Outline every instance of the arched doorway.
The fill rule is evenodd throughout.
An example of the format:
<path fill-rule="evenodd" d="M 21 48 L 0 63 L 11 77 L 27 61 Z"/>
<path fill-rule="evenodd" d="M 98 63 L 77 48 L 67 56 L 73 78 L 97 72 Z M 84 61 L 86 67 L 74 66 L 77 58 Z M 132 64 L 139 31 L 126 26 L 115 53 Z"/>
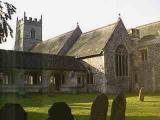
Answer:
<path fill-rule="evenodd" d="M 65 84 L 65 76 L 64 72 L 54 72 L 56 73 L 52 73 L 50 77 L 50 84 L 52 82 L 54 84 L 55 88 L 56 91 L 60 91 L 62 85 Z"/>

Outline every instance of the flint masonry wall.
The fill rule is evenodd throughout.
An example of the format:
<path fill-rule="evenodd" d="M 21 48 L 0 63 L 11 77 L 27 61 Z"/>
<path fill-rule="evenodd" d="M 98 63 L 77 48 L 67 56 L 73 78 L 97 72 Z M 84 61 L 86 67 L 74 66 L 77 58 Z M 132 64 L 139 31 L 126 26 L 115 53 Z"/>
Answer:
<path fill-rule="evenodd" d="M 104 56 L 96 56 L 98 57 L 94 57 L 83 59 L 85 67 L 88 68 L 90 68 L 94 75 L 94 84 L 92 85 L 88 85 L 89 92 L 90 91 L 94 91 L 105 92 L 106 88 L 105 84 L 106 80 L 105 77 L 104 62 Z"/>
<path fill-rule="evenodd" d="M 130 66 L 130 55 L 132 51 L 132 47 L 133 47 L 129 37 L 127 31 L 122 22 L 123 21 L 120 21 L 115 28 L 115 29 L 110 39 L 107 43 L 107 44 L 104 49 L 104 56 L 105 74 L 107 82 L 106 88 L 107 93 L 115 93 L 119 91 L 120 90 L 127 90 L 127 92 L 130 88 L 131 75 Z M 128 76 L 116 76 L 116 72 L 115 72 L 116 67 L 115 63 L 115 54 L 116 50 L 119 45 L 123 45 L 126 49 L 128 53 Z"/>
<path fill-rule="evenodd" d="M 136 51 L 137 56 L 134 59 L 137 65 L 135 65 L 135 69 L 137 72 L 138 78 L 138 82 L 140 86 L 144 86 L 145 90 L 146 91 L 151 92 L 160 91 L 160 61 L 159 63 L 160 57 L 160 38 L 155 39 L 143 41 L 140 41 L 139 43 L 139 47 L 137 53 Z M 142 62 L 141 53 L 140 51 L 144 49 L 148 50 L 147 51 L 147 60 Z"/>
<path fill-rule="evenodd" d="M 28 51 L 29 50 L 38 43 L 41 42 L 42 42 L 42 17 L 38 22 L 37 19 L 32 20 L 32 18 L 29 18 L 29 21 L 26 16 L 24 19 L 24 36 L 23 36 L 24 38 L 23 47 L 24 45 L 23 49 L 24 51 Z M 34 30 L 35 32 L 35 39 L 32 39 L 31 36 L 31 30 Z"/>
<path fill-rule="evenodd" d="M 17 17 L 16 32 L 16 37 L 15 46 L 15 50 L 20 51 L 28 51 L 34 46 L 40 42 L 42 42 L 42 16 L 40 20 L 35 19 L 37 18 L 33 19 L 31 17 L 27 18 L 24 13 L 24 18 L 23 18 L 19 20 L 18 19 Z M 31 30 L 34 30 L 35 32 L 35 37 L 34 39 L 32 38 L 31 37 Z"/>

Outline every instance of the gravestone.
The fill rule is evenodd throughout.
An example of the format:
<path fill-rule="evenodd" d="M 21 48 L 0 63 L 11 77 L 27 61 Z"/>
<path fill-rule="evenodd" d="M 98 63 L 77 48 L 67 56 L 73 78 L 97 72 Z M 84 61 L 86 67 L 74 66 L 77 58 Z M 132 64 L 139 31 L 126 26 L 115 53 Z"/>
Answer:
<path fill-rule="evenodd" d="M 139 92 L 139 101 L 144 101 L 144 87 L 141 87 L 140 91 Z"/>
<path fill-rule="evenodd" d="M 0 110 L 0 120 L 27 120 L 27 114 L 23 108 L 22 108 L 20 104 L 19 104 L 7 103 L 9 104 L 5 104 Z"/>
<path fill-rule="evenodd" d="M 71 112 L 71 108 L 64 102 L 57 102 L 55 103 L 54 103 L 48 111 L 48 116 L 49 116 L 47 120 L 74 120 L 74 117 Z"/>
<path fill-rule="evenodd" d="M 117 96 L 113 101 L 112 105 L 111 114 L 110 120 L 125 120 L 125 116 L 126 104 L 126 100 L 125 96 L 123 92 L 120 92 Z"/>
<path fill-rule="evenodd" d="M 51 82 L 48 87 L 48 96 L 54 96 L 55 90 L 55 86 L 53 82 Z"/>
<path fill-rule="evenodd" d="M 91 109 L 90 117 L 89 120 L 106 120 L 108 108 L 108 103 L 109 105 L 108 101 L 108 97 L 104 94 L 101 94 L 97 96 L 93 102 Z"/>

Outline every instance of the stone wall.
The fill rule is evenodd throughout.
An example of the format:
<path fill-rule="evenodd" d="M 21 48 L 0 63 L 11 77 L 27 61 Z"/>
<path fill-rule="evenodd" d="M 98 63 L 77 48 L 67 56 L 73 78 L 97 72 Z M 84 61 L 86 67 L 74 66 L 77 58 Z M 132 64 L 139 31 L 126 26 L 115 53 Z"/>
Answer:
<path fill-rule="evenodd" d="M 58 73 L 60 74 L 63 73 L 64 75 L 64 83 L 62 83 L 62 79 L 56 79 L 59 80 L 61 85 L 59 86 L 59 90 L 56 92 L 71 92 L 69 93 L 76 92 L 86 92 L 86 75 L 84 72 L 72 71 L 68 71 L 50 70 L 45 70 L 39 71 L 41 70 L 27 69 L 12 69 L 8 71 L 12 71 L 12 74 L 8 74 L 8 78 L 13 80 L 13 83 L 11 84 L 0 85 L 0 92 L 5 93 L 10 93 L 23 92 L 23 91 L 27 93 L 39 93 L 39 92 L 43 93 L 47 93 L 48 91 L 48 87 L 50 83 L 51 79 L 51 76 Z M 41 75 L 42 76 L 42 80 L 41 84 L 37 84 L 29 85 L 31 84 L 26 84 L 25 75 L 28 73 L 40 73 L 37 75 Z M 81 84 L 78 84 L 78 80 L 76 79 L 79 77 L 81 77 Z M 3 72 L 6 72 L 4 69 Z M 83 80 L 82 77 L 82 76 L 84 76 Z M 83 82 L 84 80 L 84 84 Z"/>
<path fill-rule="evenodd" d="M 16 35 L 15 50 L 22 51 L 29 51 L 32 47 L 36 45 L 37 43 L 42 42 L 42 17 L 38 22 L 37 19 L 32 20 L 31 16 L 28 20 L 26 16 L 23 16 L 25 17 L 19 20 L 17 20 L 16 29 Z M 35 39 L 31 39 L 31 33 L 30 33 L 32 29 L 35 31 Z"/>
<path fill-rule="evenodd" d="M 24 41 L 23 44 L 24 48 L 23 46 L 23 51 L 29 51 L 32 47 L 36 45 L 37 43 L 42 42 L 42 19 L 41 17 L 40 21 L 38 21 L 32 20 L 30 17 L 30 20 L 27 20 L 27 17 L 25 17 L 24 26 L 24 31 L 23 35 L 24 33 L 24 39 L 23 37 Z M 31 33 L 30 33 L 33 28 L 35 31 L 35 39 L 32 39 L 31 37 Z"/>
<path fill-rule="evenodd" d="M 74 93 L 77 92 L 85 92 L 87 91 L 86 84 L 86 74 L 83 72 L 67 71 L 69 72 L 65 72 L 65 85 L 64 83 L 61 87 L 61 91 L 64 92 Z M 80 85 L 78 82 L 78 77 L 80 77 L 81 81 Z M 84 77 L 84 78 L 82 77 L 83 75 Z"/>
<path fill-rule="evenodd" d="M 24 48 L 23 46 L 23 51 L 29 51 L 32 47 L 41 42 L 42 42 L 42 26 L 41 25 L 37 26 L 33 25 L 29 25 L 25 24 L 24 29 L 24 40 L 23 44 Z M 36 33 L 35 35 L 35 39 L 31 39 L 30 34 L 31 29 L 34 29 Z"/>
<path fill-rule="evenodd" d="M 101 92 L 105 92 L 106 88 L 105 90 L 106 86 L 105 87 L 106 78 L 105 80 L 105 75 L 104 71 L 105 73 L 104 66 L 104 56 L 96 56 L 98 57 L 94 57 L 83 59 L 85 67 L 88 68 L 90 68 L 94 75 L 94 84 L 92 85 L 88 85 L 88 91 L 93 91 L 91 92 L 96 91 Z"/>
<path fill-rule="evenodd" d="M 133 41 L 132 43 L 129 37 L 126 29 L 122 21 L 120 20 L 117 24 L 112 35 L 111 36 L 104 49 L 104 60 L 105 70 L 105 74 L 107 81 L 107 93 L 115 93 L 119 91 L 120 90 L 127 90 L 127 92 L 130 88 L 131 75 L 130 66 L 130 54 L 132 53 L 133 47 Z M 121 46 L 119 45 L 123 45 L 126 49 L 128 53 L 128 76 L 119 76 L 121 77 L 116 76 L 115 63 L 115 53 L 118 46 Z"/>
<path fill-rule="evenodd" d="M 24 20 L 19 20 L 21 21 L 17 21 L 16 28 L 16 39 L 14 49 L 18 51 L 23 51 L 23 44 L 24 30 Z"/>
<path fill-rule="evenodd" d="M 134 52 L 135 56 L 133 59 L 134 63 L 134 67 L 133 68 L 136 72 L 138 76 L 138 83 L 140 87 L 144 85 L 145 91 L 152 92 L 160 91 L 160 61 L 159 63 L 160 57 L 160 39 L 158 38 L 156 39 L 148 40 L 144 41 L 140 41 L 136 52 Z M 147 50 L 147 59 L 146 61 L 142 61 L 141 50 L 142 50 L 145 49 Z"/>

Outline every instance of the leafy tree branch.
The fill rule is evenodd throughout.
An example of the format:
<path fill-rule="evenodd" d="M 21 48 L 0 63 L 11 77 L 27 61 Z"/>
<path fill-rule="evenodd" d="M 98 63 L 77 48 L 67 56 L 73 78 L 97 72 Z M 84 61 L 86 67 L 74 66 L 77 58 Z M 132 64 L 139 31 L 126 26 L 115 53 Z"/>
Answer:
<path fill-rule="evenodd" d="M 11 4 L 7 2 L 4 2 L 0 1 L 0 43 L 6 42 L 7 40 L 8 35 L 9 33 L 12 38 L 13 36 L 13 31 L 11 27 L 8 23 L 8 21 L 12 19 L 12 16 L 15 12 L 16 14 L 16 7 Z"/>

